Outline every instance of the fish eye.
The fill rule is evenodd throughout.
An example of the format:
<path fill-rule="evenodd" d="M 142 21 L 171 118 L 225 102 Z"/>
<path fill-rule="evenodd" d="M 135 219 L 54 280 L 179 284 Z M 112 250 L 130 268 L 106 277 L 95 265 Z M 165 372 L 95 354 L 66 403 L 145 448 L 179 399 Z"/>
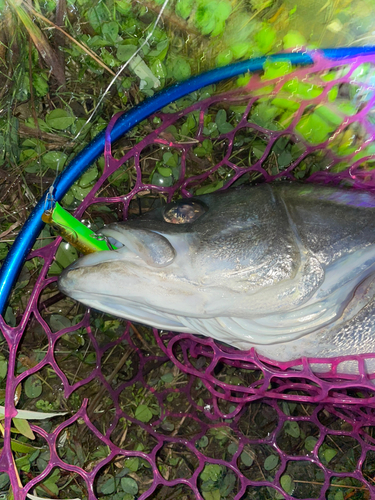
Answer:
<path fill-rule="evenodd" d="M 179 201 L 170 203 L 166 206 L 163 213 L 163 217 L 166 222 L 174 224 L 187 224 L 192 223 L 195 221 L 208 210 L 208 207 L 203 203 L 197 200 L 179 200 Z"/>

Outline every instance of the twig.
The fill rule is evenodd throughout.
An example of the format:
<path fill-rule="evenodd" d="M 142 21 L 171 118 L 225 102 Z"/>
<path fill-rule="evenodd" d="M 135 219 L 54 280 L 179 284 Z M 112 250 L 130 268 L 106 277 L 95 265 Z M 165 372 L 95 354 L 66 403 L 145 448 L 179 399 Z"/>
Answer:
<path fill-rule="evenodd" d="M 1 239 L 6 236 L 10 233 L 16 228 L 20 225 L 21 225 L 22 221 L 18 220 L 20 221 L 17 221 L 8 228 L 7 230 L 0 233 L 0 239 Z"/>
<path fill-rule="evenodd" d="M 357 486 L 342 485 L 331 483 L 330 486 L 331 487 L 343 488 L 359 490 L 366 490 L 367 492 L 367 488 L 364 486 L 359 487 Z M 311 481 L 299 480 L 293 479 L 293 482 L 296 483 L 310 484 L 313 485 L 324 486 L 324 483 L 317 482 Z"/>
<path fill-rule="evenodd" d="M 153 350 L 150 347 L 143 338 L 139 331 L 138 330 L 134 325 L 132 322 L 131 327 L 131 328 L 137 337 L 146 349 L 146 350 L 151 351 Z"/>
<path fill-rule="evenodd" d="M 74 43 L 82 49 L 85 53 L 91 57 L 110 74 L 115 76 L 115 73 L 107 66 L 87 47 L 83 44 L 74 39 L 73 37 L 60 27 L 56 25 L 34 9 L 30 5 L 26 4 L 25 5 L 29 11 L 37 17 L 42 20 L 47 24 L 48 24 L 54 29 L 58 30 L 64 34 L 70 41 Z"/>
<path fill-rule="evenodd" d="M 110 384 L 121 369 L 127 360 L 130 356 L 130 355 L 134 353 L 133 349 L 127 349 L 119 361 L 109 377 L 105 380 Z M 106 387 L 102 387 L 92 401 L 88 408 L 87 414 L 91 421 L 91 419 L 96 407 L 99 402 L 104 396 L 107 391 Z"/>

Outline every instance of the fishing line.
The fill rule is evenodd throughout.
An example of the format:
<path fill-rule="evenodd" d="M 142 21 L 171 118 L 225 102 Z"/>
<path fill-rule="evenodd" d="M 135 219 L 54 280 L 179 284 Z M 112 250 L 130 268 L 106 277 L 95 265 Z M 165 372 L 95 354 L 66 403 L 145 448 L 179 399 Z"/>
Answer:
<path fill-rule="evenodd" d="M 120 68 L 109 84 L 104 92 L 98 102 L 85 124 L 86 125 L 91 121 L 93 117 L 96 113 L 103 100 L 108 93 L 112 86 L 123 71 L 131 62 L 141 52 L 143 48 L 148 42 L 152 36 L 159 22 L 166 7 L 170 0 L 165 0 L 156 19 L 152 29 L 145 39 L 139 47 L 134 53 Z M 73 139 L 74 142 L 79 136 L 80 131 Z"/>
<path fill-rule="evenodd" d="M 151 30 L 139 47 L 129 59 L 121 66 L 108 85 L 85 123 L 73 138 L 72 142 L 77 141 L 82 134 L 85 127 L 90 123 L 97 112 L 103 101 L 116 81 L 120 76 L 121 74 L 139 54 L 152 37 L 160 21 L 164 11 L 170 0 L 165 0 L 162 6 Z M 52 208 L 54 203 L 54 195 L 55 183 L 60 173 L 59 170 L 59 162 L 57 162 L 55 173 L 55 178 L 48 190 L 45 202 L 46 207 Z M 64 147 L 62 152 L 66 152 L 66 147 Z"/>

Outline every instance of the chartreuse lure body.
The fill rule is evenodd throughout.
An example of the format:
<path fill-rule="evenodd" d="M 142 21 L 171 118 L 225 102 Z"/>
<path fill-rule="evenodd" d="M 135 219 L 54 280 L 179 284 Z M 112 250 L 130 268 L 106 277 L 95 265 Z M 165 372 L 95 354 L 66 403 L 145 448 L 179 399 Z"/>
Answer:
<path fill-rule="evenodd" d="M 61 236 L 81 253 L 86 254 L 94 253 L 95 252 L 114 249 L 105 236 L 96 233 L 82 223 L 72 215 L 61 207 L 56 201 L 52 207 L 44 212 L 42 216 L 42 220 L 47 223 Z"/>

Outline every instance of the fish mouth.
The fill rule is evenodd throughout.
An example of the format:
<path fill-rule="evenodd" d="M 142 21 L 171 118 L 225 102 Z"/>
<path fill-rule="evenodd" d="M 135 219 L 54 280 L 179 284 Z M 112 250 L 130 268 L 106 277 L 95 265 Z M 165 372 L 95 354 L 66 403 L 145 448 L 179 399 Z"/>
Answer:
<path fill-rule="evenodd" d="M 143 260 L 151 267 L 167 267 L 173 262 L 176 256 L 176 252 L 170 241 L 163 234 L 147 229 L 138 229 L 130 228 L 125 225 L 113 224 L 102 229 L 101 234 L 108 238 L 110 243 L 119 248 L 120 252 L 125 250 L 131 252 Z"/>
<path fill-rule="evenodd" d="M 155 271 L 160 268 L 164 268 L 170 265 L 175 260 L 176 252 L 169 240 L 161 234 L 147 229 L 136 229 L 127 227 L 126 224 L 122 225 L 116 223 L 108 226 L 102 229 L 99 235 L 105 238 L 108 243 L 117 249 L 92 253 L 80 258 L 65 269 L 61 274 L 58 281 L 58 286 L 61 291 L 70 297 L 81 300 L 78 296 L 84 290 L 79 290 L 80 285 L 87 275 L 92 272 L 99 271 L 103 265 L 117 261 L 121 261 L 125 264 Z M 89 290 L 90 295 L 96 290 Z"/>
<path fill-rule="evenodd" d="M 127 228 L 117 224 L 103 228 L 101 232 L 109 244 L 117 249 L 92 253 L 79 259 L 64 270 L 58 280 L 58 288 L 66 295 L 94 309 L 158 328 L 184 332 L 185 327 L 174 314 L 166 312 L 160 313 L 150 305 L 141 301 L 140 297 L 146 295 L 151 286 L 150 280 L 173 262 L 176 256 L 176 251 L 168 239 L 161 234 L 150 230 Z M 123 295 L 119 292 L 119 288 L 126 291 Z"/>
<path fill-rule="evenodd" d="M 69 270 L 75 270 L 84 267 L 88 267 L 116 260 L 124 260 L 132 255 L 138 257 L 151 267 L 155 267 L 160 268 L 169 266 L 174 260 L 176 256 L 176 252 L 170 241 L 161 233 L 147 229 L 137 229 L 131 228 L 116 223 L 105 227 L 96 234 L 97 237 L 105 239 L 108 245 L 109 250 L 89 254 L 79 259 L 68 267 Z"/>

